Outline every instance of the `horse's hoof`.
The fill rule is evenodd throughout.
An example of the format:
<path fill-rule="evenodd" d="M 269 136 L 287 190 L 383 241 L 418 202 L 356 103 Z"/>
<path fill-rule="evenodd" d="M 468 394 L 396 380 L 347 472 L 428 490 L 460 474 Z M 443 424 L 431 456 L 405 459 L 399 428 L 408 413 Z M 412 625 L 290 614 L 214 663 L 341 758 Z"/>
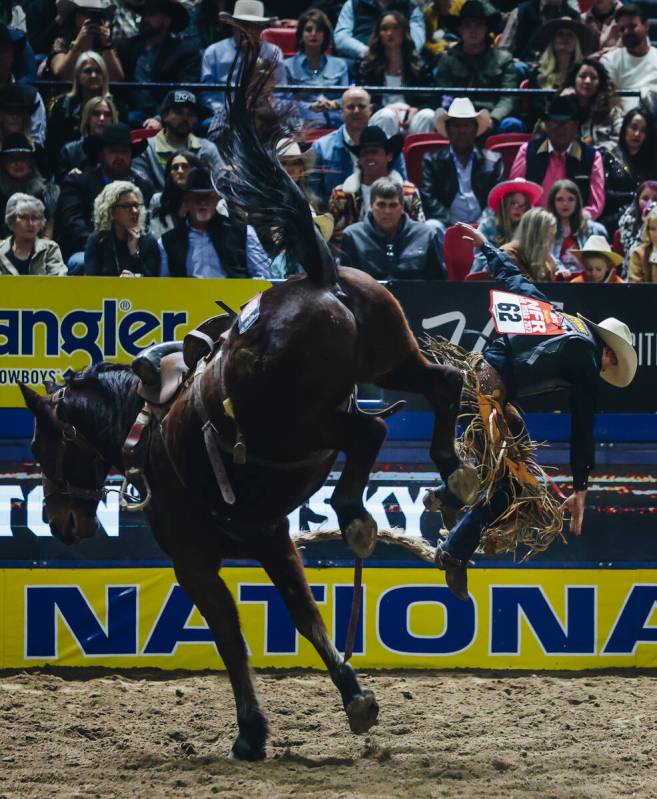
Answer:
<path fill-rule="evenodd" d="M 463 505 L 472 505 L 475 501 L 480 490 L 480 480 L 478 472 L 476 468 L 470 465 L 464 464 L 457 468 L 449 477 L 447 481 L 447 485 L 450 491 L 459 498 Z"/>
<path fill-rule="evenodd" d="M 350 701 L 346 708 L 346 713 L 348 718 L 351 731 L 356 734 L 362 734 L 366 732 L 376 723 L 379 711 L 379 707 L 372 691 L 365 690 Z"/>
<path fill-rule="evenodd" d="M 232 748 L 232 755 L 235 759 L 252 762 L 265 759 L 266 753 L 264 744 L 251 744 L 243 735 L 239 735 L 235 741 Z"/>
<path fill-rule="evenodd" d="M 377 533 L 378 528 L 373 518 L 368 513 L 366 516 L 353 519 L 348 525 L 344 533 L 345 539 L 356 557 L 363 559 L 368 558 L 372 553 L 376 545 Z"/>

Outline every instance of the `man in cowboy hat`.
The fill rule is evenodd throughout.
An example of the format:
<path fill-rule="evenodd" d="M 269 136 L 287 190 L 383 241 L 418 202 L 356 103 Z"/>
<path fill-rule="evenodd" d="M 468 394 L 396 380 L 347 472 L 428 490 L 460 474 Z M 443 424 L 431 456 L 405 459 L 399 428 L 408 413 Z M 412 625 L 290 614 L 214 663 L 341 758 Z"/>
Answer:
<path fill-rule="evenodd" d="M 543 185 L 543 195 L 540 204 L 547 208 L 547 199 L 552 186 L 557 180 L 570 179 L 578 186 L 584 203 L 584 212 L 592 219 L 597 219 L 603 211 L 605 200 L 605 189 L 604 170 L 600 152 L 578 139 L 579 125 L 579 110 L 576 100 L 571 96 L 562 96 L 551 98 L 543 117 L 545 134 L 523 144 L 518 151 L 510 172 L 510 178 L 522 177 Z"/>
<path fill-rule="evenodd" d="M 0 24 L 0 94 L 4 94 L 5 90 L 9 90 L 9 95 L 5 95 L 7 100 L 13 96 L 15 102 L 17 95 L 10 94 L 19 90 L 13 88 L 27 85 L 15 82 L 20 75 L 17 67 L 18 61 L 26 45 L 25 36 L 15 39 L 14 32 Z M 30 131 L 33 141 L 41 146 L 45 145 L 47 127 L 45 106 L 39 93 L 32 89 L 36 105 L 32 101 L 32 97 L 25 95 L 24 108 L 30 108 L 29 112 L 31 116 Z"/>
<path fill-rule="evenodd" d="M 160 276 L 189 277 L 211 277 L 270 278 L 270 261 L 260 242 L 254 229 L 237 217 L 228 217 L 218 212 L 219 195 L 207 170 L 200 168 L 194 168 L 189 172 L 186 184 L 184 199 L 187 212 L 184 226 L 165 232 L 159 241 L 161 259 Z"/>
<path fill-rule="evenodd" d="M 622 47 L 618 47 L 608 52 L 600 59 L 609 74 L 610 79 L 619 91 L 638 91 L 647 90 L 654 96 L 655 76 L 657 69 L 657 49 L 650 44 L 650 22 L 647 8 L 638 3 L 631 3 L 620 7 L 616 12 L 615 17 L 622 42 Z M 636 97 L 622 97 L 624 111 L 629 111 L 638 104 Z"/>
<path fill-rule="evenodd" d="M 551 307 L 549 332 L 544 325 L 532 333 L 526 327 L 500 330 L 501 323 L 512 325 L 520 317 L 507 302 L 494 317 L 499 334 L 483 352 L 483 360 L 476 369 L 481 391 L 496 401 L 516 443 L 527 435 L 518 410 L 509 406 L 518 398 L 563 389 L 569 390 L 571 419 L 570 459 L 573 478 L 573 491 L 561 507 L 571 513 L 570 532 L 581 535 L 589 475 L 594 465 L 594 426 L 598 377 L 618 388 L 628 387 L 637 371 L 637 357 L 627 325 L 612 317 L 596 323 L 580 315 L 556 314 L 545 294 L 523 276 L 507 254 L 489 244 L 479 231 L 465 224 L 460 224 L 464 238 L 471 240 L 484 253 L 490 273 L 502 284 L 504 291 L 521 299 L 525 297 L 544 304 L 541 313 Z M 428 507 L 441 510 L 446 525 L 451 528 L 446 542 L 438 546 L 436 555 L 437 565 L 446 572 L 446 581 L 452 592 L 461 599 L 467 599 L 467 563 L 478 546 L 482 532 L 497 524 L 518 496 L 507 478 L 491 487 L 491 492 L 470 507 L 460 519 L 456 520 L 461 504 L 444 485 L 429 494 Z M 518 457 L 511 481 L 522 481 L 522 457 Z"/>
<path fill-rule="evenodd" d="M 192 39 L 183 40 L 174 36 L 189 25 L 189 14 L 180 0 L 146 0 L 141 8 L 140 31 L 137 35 L 125 38 L 116 45 L 123 67 L 126 80 L 141 83 L 157 82 L 172 83 L 195 83 L 198 78 L 200 62 L 198 47 Z M 130 106 L 133 110 L 130 115 L 130 121 L 133 126 L 138 126 L 155 113 L 163 93 L 144 89 L 131 91 Z"/>
<path fill-rule="evenodd" d="M 445 51 L 439 60 L 434 79 L 436 86 L 464 86 L 480 88 L 515 89 L 518 85 L 518 75 L 512 57 L 507 51 L 492 47 L 491 37 L 498 29 L 500 14 L 484 0 L 468 0 L 463 6 L 458 17 L 454 17 L 454 25 L 462 41 Z M 475 98 L 475 109 L 480 110 L 485 109 L 490 113 L 491 129 L 497 129 L 504 120 L 503 130 L 522 130 L 522 123 L 518 120 L 507 120 L 514 112 L 515 101 L 513 95 L 501 95 Z"/>
<path fill-rule="evenodd" d="M 425 213 L 443 236 L 448 225 L 458 221 L 478 223 L 486 204 L 486 198 L 493 187 L 503 179 L 503 162 L 499 154 L 480 149 L 475 144 L 477 138 L 489 129 L 490 112 L 483 110 L 477 112 L 468 98 L 455 98 L 447 111 L 440 109 L 436 112 L 436 127 L 439 133 L 449 139 L 450 145 L 424 157 L 421 192 Z"/>
<path fill-rule="evenodd" d="M 209 46 L 204 52 L 201 67 L 201 83 L 221 84 L 226 82 L 238 52 L 238 45 L 241 34 L 239 28 L 233 28 L 233 35 Z M 265 16 L 264 5 L 260 0 L 236 0 L 232 15 L 222 11 L 219 19 L 229 22 L 235 20 L 243 27 L 257 31 L 266 28 L 274 22 L 274 18 Z M 283 54 L 279 46 L 263 41 L 260 46 L 260 58 L 275 65 L 273 78 L 276 83 L 285 84 L 285 74 Z M 224 92 L 205 93 L 205 98 L 212 106 L 215 112 L 223 108 Z"/>
<path fill-rule="evenodd" d="M 425 218 L 418 189 L 412 182 L 405 180 L 393 167 L 393 162 L 402 150 L 403 136 L 398 134 L 389 138 L 381 128 L 372 125 L 365 128 L 358 143 L 348 147 L 357 157 L 356 168 L 343 184 L 333 189 L 329 201 L 329 211 L 335 220 L 335 225 L 331 242 L 334 247 L 339 248 L 343 230 L 351 224 L 363 220 L 370 209 L 370 190 L 375 181 L 386 176 L 400 184 L 402 188 L 403 208 L 411 220 L 424 222 Z"/>
<path fill-rule="evenodd" d="M 134 168 L 150 180 L 156 191 L 162 191 L 164 187 L 164 169 L 168 160 L 174 153 L 184 150 L 192 151 L 214 175 L 222 168 L 221 160 L 215 144 L 206 139 L 195 136 L 192 132 L 198 119 L 207 117 L 209 110 L 199 102 L 193 93 L 184 89 L 176 89 L 167 93 L 160 107 L 159 112 L 163 128 L 155 136 L 148 139 L 145 152 L 134 160 Z"/>
<path fill-rule="evenodd" d="M 101 137 L 87 137 L 84 146 L 88 161 L 94 165 L 77 174 L 69 174 L 63 181 L 56 214 L 56 238 L 68 260 L 69 271 L 74 272 L 83 265 L 85 243 L 93 231 L 93 211 L 95 199 L 105 186 L 115 180 L 125 180 L 133 182 L 141 191 L 147 205 L 153 193 L 153 186 L 148 180 L 134 170 L 132 164 L 133 158 L 143 153 L 147 145 L 145 141 L 132 143 L 128 126 L 121 123 L 106 125 Z"/>

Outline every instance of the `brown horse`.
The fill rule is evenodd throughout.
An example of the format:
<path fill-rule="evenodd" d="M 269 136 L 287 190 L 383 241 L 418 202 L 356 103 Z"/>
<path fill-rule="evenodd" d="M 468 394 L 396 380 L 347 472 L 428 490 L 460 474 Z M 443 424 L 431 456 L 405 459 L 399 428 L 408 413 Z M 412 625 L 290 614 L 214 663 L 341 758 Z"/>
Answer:
<path fill-rule="evenodd" d="M 267 725 L 254 690 L 235 604 L 218 570 L 226 557 L 257 559 L 279 590 L 300 633 L 314 645 L 338 689 L 353 732 L 364 732 L 375 723 L 379 709 L 371 691 L 361 689 L 354 673 L 330 641 L 304 575 L 299 555 L 288 533 L 287 515 L 324 483 L 339 450 L 345 454 L 345 464 L 331 500 L 345 538 L 357 555 L 370 555 L 376 541 L 376 524 L 363 505 L 363 491 L 387 430 L 383 419 L 359 413 L 350 400 L 357 381 L 425 395 L 437 415 L 430 452 L 444 478 L 471 475 L 455 455 L 454 438 L 462 381 L 458 371 L 431 364 L 421 354 L 399 304 L 386 289 L 360 270 L 338 269 L 316 230 L 306 201 L 253 131 L 253 97 L 242 87 L 252 87 L 258 48 L 250 41 L 245 42 L 239 87 L 231 94 L 228 133 L 222 144 L 222 156 L 235 170 L 223 187 L 234 208 L 248 209 L 249 221 L 274 229 L 277 244 L 304 268 L 305 276 L 274 287 L 263 293 L 256 313 L 243 312 L 233 324 L 222 347 L 183 388 L 160 425 L 153 427 L 145 471 L 153 493 L 145 514 L 158 542 L 171 558 L 179 584 L 194 601 L 210 627 L 234 689 L 239 731 L 232 753 L 242 759 L 264 758 Z M 54 535 L 69 544 L 94 534 L 96 508 L 109 466 L 125 471 L 121 446 L 141 408 L 136 377 L 125 367 L 101 363 L 43 398 L 23 386 L 24 398 L 36 417 L 34 452 L 44 473 L 47 515 Z M 219 488 L 212 456 L 208 454 L 207 429 L 211 432 L 234 503 Z M 449 481 L 454 489 L 469 493 L 468 479 Z M 235 443 L 246 447 L 246 457 L 232 458 Z"/>

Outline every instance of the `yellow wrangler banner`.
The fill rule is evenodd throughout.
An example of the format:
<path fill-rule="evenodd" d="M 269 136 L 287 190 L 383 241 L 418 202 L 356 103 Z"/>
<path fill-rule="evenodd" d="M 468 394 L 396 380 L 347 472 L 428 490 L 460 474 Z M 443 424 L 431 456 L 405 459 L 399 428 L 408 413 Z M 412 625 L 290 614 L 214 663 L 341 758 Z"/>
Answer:
<path fill-rule="evenodd" d="M 79 370 L 101 360 L 128 362 L 143 348 L 162 341 L 181 340 L 188 331 L 207 318 L 222 312 L 214 302 L 220 300 L 236 310 L 250 298 L 271 285 L 267 281 L 245 280 L 222 280 L 99 278 L 92 277 L 60 279 L 49 277 L 5 277 L 1 280 L 0 309 L 0 407 L 22 407 L 23 403 L 17 384 L 24 381 L 36 389 L 46 380 L 59 380 L 68 369 Z"/>
<path fill-rule="evenodd" d="M 360 668 L 430 668 L 573 669 L 657 666 L 657 570 L 471 569 L 471 598 L 465 603 L 451 596 L 439 572 L 421 568 L 368 568 L 364 570 L 364 604 L 353 663 Z M 223 669 L 205 622 L 176 583 L 172 570 L 165 568 L 78 569 L 0 570 L 0 668 L 17 668 L 41 665 Z M 254 667 L 320 667 L 320 661 L 310 645 L 296 634 L 280 597 L 261 569 L 229 567 L 222 572 L 238 604 L 243 630 Z M 343 649 L 352 593 L 352 569 L 307 569 L 307 576 L 330 633 L 338 648 Z"/>

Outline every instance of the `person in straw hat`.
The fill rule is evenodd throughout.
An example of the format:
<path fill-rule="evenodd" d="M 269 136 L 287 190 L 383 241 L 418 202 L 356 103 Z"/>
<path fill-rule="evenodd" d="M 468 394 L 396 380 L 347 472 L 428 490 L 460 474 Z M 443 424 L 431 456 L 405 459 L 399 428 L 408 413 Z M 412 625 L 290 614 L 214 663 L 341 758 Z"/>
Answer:
<path fill-rule="evenodd" d="M 570 250 L 576 256 L 582 264 L 583 272 L 572 279 L 571 283 L 602 283 L 621 284 L 625 282 L 617 272 L 617 268 L 623 264 L 623 257 L 617 253 L 613 252 L 605 237 L 598 235 L 592 235 L 587 240 L 582 248 Z"/>
<path fill-rule="evenodd" d="M 525 278 L 505 252 L 493 246 L 472 226 L 460 224 L 462 235 L 483 251 L 490 273 L 503 285 L 503 292 L 491 293 L 491 311 L 498 334 L 481 353 L 469 353 L 444 340 L 434 340 L 429 346 L 438 361 L 459 365 L 465 372 L 464 397 L 470 405 L 470 421 L 462 439 L 465 454 L 479 463 L 482 482 L 479 498 L 457 521 L 461 503 L 444 485 L 426 495 L 425 502 L 429 510 L 440 510 L 450 534 L 436 549 L 437 566 L 446 572 L 446 583 L 458 598 L 467 600 L 467 562 L 480 544 L 489 552 L 515 552 L 519 544 L 528 549 L 525 557 L 547 548 L 555 538 L 562 538 L 563 512 L 570 512 L 570 532 L 581 535 L 589 474 L 594 465 L 594 423 L 598 377 L 619 389 L 630 385 L 637 370 L 637 357 L 628 325 L 612 317 L 596 323 L 580 315 L 558 313 L 538 287 Z M 561 506 L 548 489 L 548 479 L 534 457 L 535 445 L 530 441 L 521 415 L 513 403 L 519 398 L 566 388 L 570 392 L 572 493 Z"/>
<path fill-rule="evenodd" d="M 443 237 L 447 226 L 459 221 L 478 224 L 492 188 L 503 180 L 504 166 L 500 155 L 477 147 L 475 139 L 489 129 L 489 113 L 485 109 L 477 112 L 469 98 L 455 98 L 448 109 L 437 109 L 435 120 L 437 132 L 449 140 L 450 145 L 424 157 L 421 190 L 425 214 Z"/>

